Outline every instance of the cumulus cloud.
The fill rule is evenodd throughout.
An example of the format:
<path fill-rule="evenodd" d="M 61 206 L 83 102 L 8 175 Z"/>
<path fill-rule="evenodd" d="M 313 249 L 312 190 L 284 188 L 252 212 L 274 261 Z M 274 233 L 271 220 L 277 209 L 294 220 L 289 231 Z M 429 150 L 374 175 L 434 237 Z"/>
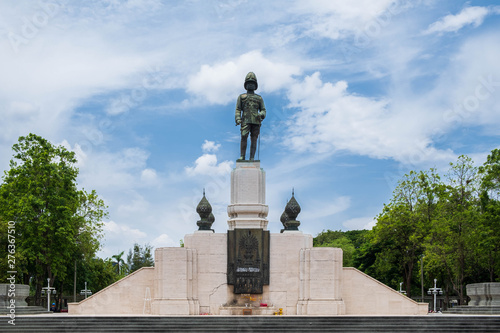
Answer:
<path fill-rule="evenodd" d="M 152 240 L 150 244 L 155 248 L 166 247 L 178 247 L 180 243 L 178 241 L 176 242 L 171 239 L 167 234 L 162 234 Z"/>
<path fill-rule="evenodd" d="M 202 146 L 202 151 L 205 153 L 217 152 L 219 149 L 221 145 L 216 143 L 212 141 L 205 140 Z"/>
<path fill-rule="evenodd" d="M 314 36 L 323 37 L 333 39 L 340 39 L 362 31 L 370 31 L 373 27 L 380 28 L 380 25 L 385 25 L 387 21 L 390 21 L 392 16 L 397 15 L 413 5 L 409 1 L 379 0 L 339 1 L 315 0 L 304 2 L 297 2 L 292 7 L 292 11 L 303 13 L 309 13 L 313 15 L 315 19 L 307 20 L 302 24 L 306 30 L 306 34 Z"/>
<path fill-rule="evenodd" d="M 455 15 L 450 14 L 431 24 L 425 32 L 424 30 L 424 34 L 440 33 L 447 32 L 455 32 L 466 26 L 471 25 L 474 27 L 481 25 L 485 17 L 490 13 L 495 12 L 485 7 L 475 6 L 464 8 L 461 12 Z"/>
<path fill-rule="evenodd" d="M 131 247 L 134 243 L 139 242 L 147 237 L 146 233 L 136 228 L 132 228 L 127 225 L 113 221 L 104 222 L 103 230 L 105 235 L 104 238 L 104 243 L 105 247 L 101 250 L 100 256 L 105 257 L 110 257 L 127 249 L 123 246 L 129 246 Z"/>
<path fill-rule="evenodd" d="M 77 143 L 76 143 L 73 148 L 70 143 L 65 139 L 59 144 L 55 145 L 60 145 L 67 149 L 67 150 L 72 151 L 75 153 L 75 157 L 77 161 L 76 163 L 76 167 L 81 168 L 85 166 L 85 162 L 87 158 L 87 153 L 83 151 L 82 147 Z"/>
<path fill-rule="evenodd" d="M 154 170 L 145 168 L 147 160 L 149 156 L 149 152 L 139 148 L 127 148 L 114 153 L 102 152 L 94 152 L 86 157 L 85 167 L 82 167 L 80 177 L 84 183 L 95 184 L 101 187 L 112 187 L 116 189 L 123 188 L 130 188 L 140 184 L 142 180 L 154 178 Z"/>
<path fill-rule="evenodd" d="M 347 220 L 342 223 L 343 226 L 349 230 L 358 230 L 365 229 L 369 230 L 373 228 L 376 224 L 376 220 L 372 217 L 362 217 L 360 218 L 355 218 Z"/>
<path fill-rule="evenodd" d="M 141 195 L 133 192 L 128 195 L 125 201 L 118 205 L 116 212 L 120 216 L 130 216 L 133 214 L 143 214 L 147 213 L 150 209 L 150 203 Z"/>
<path fill-rule="evenodd" d="M 147 183 L 154 183 L 157 179 L 157 174 L 155 170 L 150 168 L 145 168 L 141 173 L 141 181 Z"/>
<path fill-rule="evenodd" d="M 442 112 L 441 126 L 455 127 L 464 125 L 471 126 L 481 126 L 484 134 L 491 133 L 495 136 L 500 122 L 500 114 L 497 109 L 500 102 L 500 64 L 497 58 L 500 51 L 500 37 L 496 30 L 465 40 L 456 54 L 450 62 L 449 66 L 437 80 L 433 94 L 439 97 L 440 104 L 445 106 L 440 108 Z"/>
<path fill-rule="evenodd" d="M 233 162 L 229 161 L 224 161 L 218 164 L 216 155 L 212 154 L 204 154 L 195 161 L 195 165 L 192 167 L 186 167 L 185 170 L 188 176 L 203 175 L 217 175 L 217 176 L 226 174 L 230 172 L 232 168 Z"/>
<path fill-rule="evenodd" d="M 145 238 L 147 234 L 137 229 L 130 228 L 130 227 L 125 225 L 121 225 L 113 221 L 108 221 L 110 222 L 104 222 L 104 226 L 103 229 L 106 233 L 108 235 L 117 235 L 121 237 L 134 238 L 132 239 L 139 238 Z"/>
<path fill-rule="evenodd" d="M 292 76 L 300 73 L 300 69 L 293 65 L 270 60 L 264 57 L 259 50 L 246 53 L 240 56 L 236 59 L 213 65 L 202 65 L 199 71 L 194 75 L 190 77 L 187 87 L 187 91 L 202 98 L 212 104 L 225 104 L 232 101 L 236 103 L 236 97 L 243 89 L 244 78 L 248 72 L 252 71 L 256 74 L 259 85 L 259 91 L 271 92 L 276 91 L 289 85 L 293 80 Z"/>
<path fill-rule="evenodd" d="M 339 81 L 334 84 L 322 81 L 318 72 L 317 72 L 292 86 L 289 93 L 290 106 L 299 110 L 288 123 L 290 135 L 286 143 L 291 148 L 300 152 L 309 151 L 317 153 L 333 153 L 340 150 L 345 150 L 353 153 L 381 159 L 392 158 L 401 162 L 415 161 L 414 155 L 418 155 L 418 162 L 438 158 L 449 158 L 451 153 L 447 151 L 439 151 L 433 147 L 427 133 L 431 130 L 434 119 L 431 114 L 423 116 L 422 111 L 411 107 L 407 103 L 402 107 L 391 105 L 389 100 L 370 98 L 347 92 L 348 84 L 344 81 Z"/>

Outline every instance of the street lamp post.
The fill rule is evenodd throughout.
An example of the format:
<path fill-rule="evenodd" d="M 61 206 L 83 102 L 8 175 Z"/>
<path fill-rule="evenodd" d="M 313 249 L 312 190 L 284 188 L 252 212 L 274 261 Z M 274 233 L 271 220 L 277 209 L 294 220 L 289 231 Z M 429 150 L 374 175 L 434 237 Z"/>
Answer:
<path fill-rule="evenodd" d="M 429 295 L 433 294 L 434 296 L 434 312 L 436 312 L 436 296 L 439 295 L 437 294 L 442 295 L 442 289 L 436 287 L 437 279 L 434 279 L 434 286 L 433 288 L 429 288 L 428 293 Z"/>
<path fill-rule="evenodd" d="M 88 295 L 92 295 L 92 291 L 88 289 L 87 288 L 87 282 L 85 282 L 85 289 L 83 290 L 81 290 L 80 295 L 85 295 L 85 299 L 86 299 Z"/>
<path fill-rule="evenodd" d="M 56 291 L 54 287 L 50 287 L 50 278 L 47 279 L 48 284 L 47 287 L 42 288 L 42 296 L 45 292 L 47 295 L 47 311 L 50 311 L 50 298 L 51 290 L 55 295 Z"/>
<path fill-rule="evenodd" d="M 406 294 L 406 292 L 407 291 L 403 290 L 402 289 L 403 282 L 400 282 L 400 284 L 399 293 L 404 294 Z"/>
<path fill-rule="evenodd" d="M 422 255 L 420 259 L 421 267 L 421 293 L 422 297 L 421 302 L 424 302 L 424 288 L 423 275 L 424 277 L 423 268 L 423 261 L 424 255 Z"/>

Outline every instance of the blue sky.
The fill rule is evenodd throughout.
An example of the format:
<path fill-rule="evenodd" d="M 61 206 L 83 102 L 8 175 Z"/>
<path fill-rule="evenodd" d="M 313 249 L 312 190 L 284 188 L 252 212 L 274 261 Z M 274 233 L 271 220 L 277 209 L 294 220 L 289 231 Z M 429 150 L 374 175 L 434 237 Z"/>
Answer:
<path fill-rule="evenodd" d="M 343 230 L 371 228 L 374 218 L 390 200 L 396 182 L 408 171 L 435 167 L 442 171 L 461 154 L 469 155 L 479 166 L 492 149 L 497 148 L 500 122 L 500 4 L 494 1 L 372 0 L 346 1 L 172 1 L 140 0 L 76 1 L 49 0 L 41 1 L 2 1 L 0 10 L 0 169 L 7 170 L 12 146 L 20 136 L 33 132 L 78 153 L 79 187 L 96 190 L 109 206 L 110 218 L 105 221 L 105 240 L 100 255 L 105 258 L 131 248 L 134 242 L 159 246 L 178 246 L 181 238 L 197 229 L 195 209 L 204 188 L 215 212 L 215 232 L 226 232 L 229 198 L 229 176 L 239 154 L 239 128 L 234 125 L 234 109 L 238 94 L 243 93 L 243 79 L 250 70 L 256 73 L 268 113 L 261 130 L 260 166 L 266 171 L 269 230 L 276 233 L 282 228 L 279 218 L 293 187 L 302 210 L 300 230 L 315 235 L 324 229 Z"/>

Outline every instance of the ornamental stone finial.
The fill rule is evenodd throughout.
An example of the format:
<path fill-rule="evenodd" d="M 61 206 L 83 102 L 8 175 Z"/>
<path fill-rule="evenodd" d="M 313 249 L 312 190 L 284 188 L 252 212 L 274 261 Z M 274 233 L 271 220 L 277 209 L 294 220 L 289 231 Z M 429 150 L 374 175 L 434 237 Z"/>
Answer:
<path fill-rule="evenodd" d="M 280 220 L 283 224 L 285 228 L 281 231 L 298 230 L 298 226 L 300 225 L 300 221 L 297 221 L 296 219 L 301 210 L 300 206 L 296 200 L 294 196 L 294 189 L 292 189 L 292 197 L 288 202 L 282 215 Z"/>
<path fill-rule="evenodd" d="M 203 196 L 198 205 L 196 209 L 196 210 L 200 217 L 200 219 L 197 223 L 197 224 L 199 228 L 198 230 L 212 230 L 211 227 L 215 220 L 215 218 L 213 214 L 212 213 L 212 208 L 205 195 L 205 189 L 203 189 Z"/>

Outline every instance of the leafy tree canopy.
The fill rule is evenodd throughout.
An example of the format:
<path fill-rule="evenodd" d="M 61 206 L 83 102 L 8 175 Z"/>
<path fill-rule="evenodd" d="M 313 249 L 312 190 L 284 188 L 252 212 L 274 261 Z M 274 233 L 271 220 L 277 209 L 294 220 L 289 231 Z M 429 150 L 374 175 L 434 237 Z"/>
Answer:
<path fill-rule="evenodd" d="M 127 257 L 127 261 L 129 269 L 129 274 L 143 267 L 150 267 L 154 266 L 154 261 L 153 257 L 152 252 L 153 247 L 147 244 L 143 247 L 136 243 L 135 243 L 133 247 L 129 252 Z"/>
<path fill-rule="evenodd" d="M 92 258 L 99 248 L 102 235 L 102 219 L 107 215 L 104 203 L 93 190 L 89 193 L 78 189 L 76 179 L 79 171 L 75 166 L 75 154 L 62 146 L 54 146 L 47 140 L 33 133 L 19 138 L 18 143 L 13 145 L 14 156 L 10 163 L 10 170 L 5 172 L 0 188 L 0 218 L 3 228 L 5 221 L 15 221 L 16 253 L 22 260 L 16 262 L 20 276 L 27 285 L 32 277 L 37 287 L 37 298 L 39 298 L 41 288 L 49 278 L 52 285 L 56 281 L 62 284 L 68 276 L 68 263 L 84 257 Z"/>

